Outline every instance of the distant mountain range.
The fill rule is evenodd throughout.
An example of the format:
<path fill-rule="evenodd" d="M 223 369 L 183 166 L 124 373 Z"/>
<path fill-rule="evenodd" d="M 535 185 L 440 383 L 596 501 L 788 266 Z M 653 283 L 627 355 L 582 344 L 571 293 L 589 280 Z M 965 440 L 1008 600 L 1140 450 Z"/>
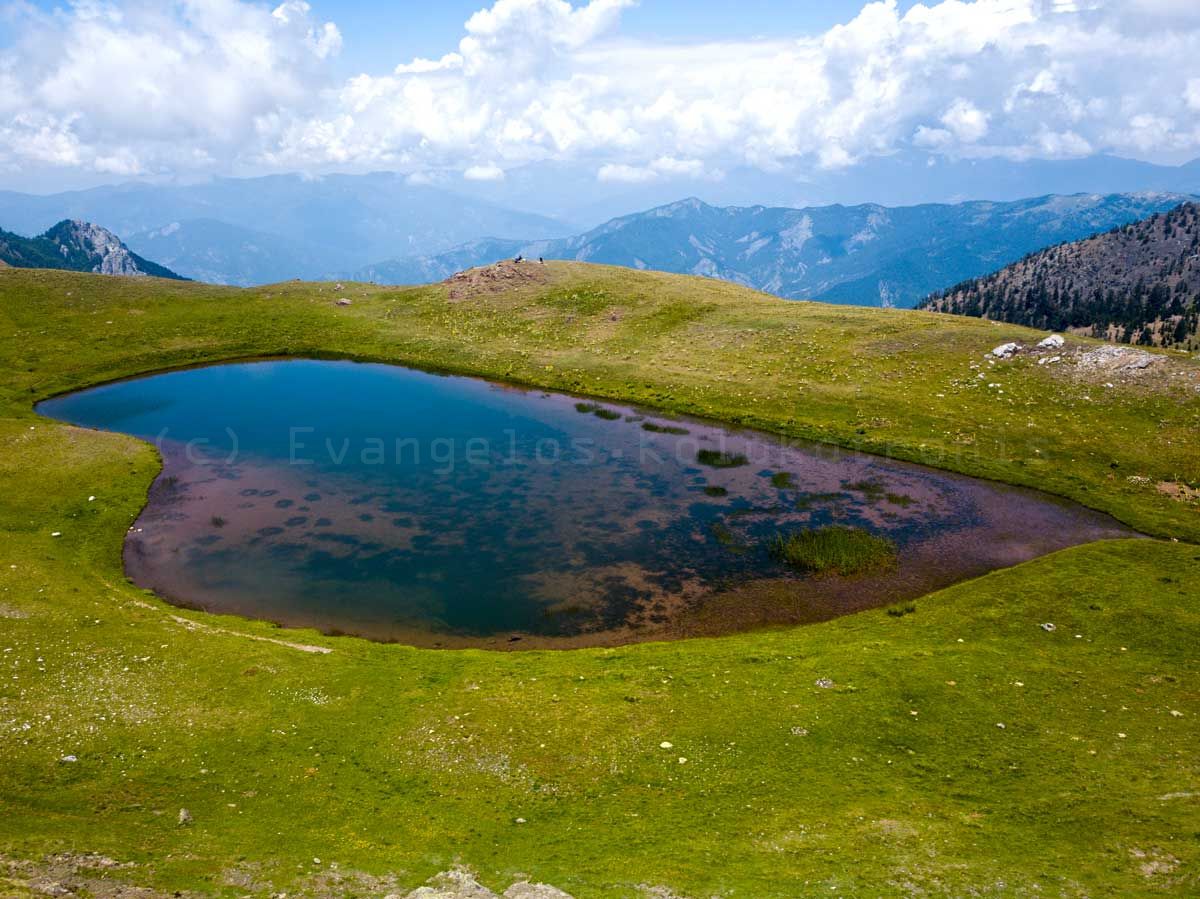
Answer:
<path fill-rule="evenodd" d="M 920 305 L 935 311 L 982 317 L 1049 330 L 1072 330 L 1127 343 L 1197 348 L 1200 323 L 1200 205 L 1188 202 L 1168 212 L 1090 238 L 1045 249 L 985 277 L 971 280 L 928 298 Z"/>
<path fill-rule="evenodd" d="M 401 175 L 386 173 L 367 175 L 334 175 L 316 178 L 286 175 L 247 179 L 221 179 L 202 184 L 182 186 L 131 184 L 42 196 L 0 191 L 0 224 L 19 233 L 36 233 L 65 218 L 98 222 L 120 234 L 137 253 L 161 260 L 189 277 L 244 286 L 291 278 L 320 279 L 393 256 L 437 252 L 486 234 L 519 235 L 537 238 L 562 237 L 579 229 L 544 216 L 516 211 L 485 200 L 463 197 L 438 188 L 410 183 Z"/>
<path fill-rule="evenodd" d="M 806 210 L 838 204 L 901 207 L 981 201 L 1007 203 L 1030 197 L 1084 193 L 1106 195 L 1153 191 L 1181 195 L 1200 194 L 1200 160 L 1176 167 L 1102 156 L 1056 161 L 952 158 L 911 149 L 832 170 L 797 165 L 768 173 L 748 166 L 705 172 L 684 165 L 612 169 L 590 162 L 536 162 L 510 169 L 496 180 L 472 180 L 457 172 L 427 175 L 422 183 L 397 173 L 316 176 L 282 175 L 243 179 L 226 178 L 193 185 L 124 184 L 42 196 L 0 191 L 0 225 L 22 234 L 39 233 L 62 219 L 92 220 L 121 235 L 134 252 L 158 261 L 191 278 L 247 286 L 290 278 L 323 279 L 378 265 L 381 260 L 436 257 L 453 250 L 464 258 L 475 258 L 462 246 L 492 238 L 523 243 L 576 236 L 631 211 L 668 205 L 682 197 L 696 196 L 709 206 Z M 956 272 L 953 279 L 932 284 L 939 288 L 977 271 Z M 1055 241 L 1083 235 L 1067 232 L 1049 235 Z M 1034 243 L 1020 248 L 1024 252 L 1045 245 Z"/>
<path fill-rule="evenodd" d="M 11 268 L 45 268 L 128 276 L 150 276 L 174 279 L 182 279 L 179 275 L 130 251 L 112 231 L 81 221 L 63 220 L 39 236 L 28 238 L 0 229 L 0 262 Z"/>
<path fill-rule="evenodd" d="M 1179 166 L 1162 165 L 1104 155 L 1060 160 L 957 159 L 911 148 L 896 153 L 864 159 L 851 166 L 826 170 L 799 163 L 770 173 L 750 166 L 690 174 L 688 168 L 627 170 L 622 177 L 599 177 L 596 164 L 537 162 L 509 170 L 503 180 L 470 182 L 456 175 L 446 175 L 442 185 L 458 194 L 591 226 L 635 210 L 665 205 L 682 197 L 695 196 L 713 206 L 751 206 L 757 204 L 793 208 L 874 203 L 891 207 L 984 200 L 1004 202 L 1053 194 L 1163 192 L 1200 195 L 1200 159 Z M 510 233 L 490 232 L 498 236 L 520 236 Z"/>
<path fill-rule="evenodd" d="M 613 220 L 584 234 L 564 239 L 531 241 L 492 239 L 472 241 L 443 253 L 399 259 L 359 269 L 354 278 L 393 284 L 421 283 L 442 279 L 462 269 L 518 255 L 593 262 L 720 278 L 788 298 L 808 298 L 847 304 L 912 306 L 931 292 L 996 269 L 1036 249 L 1097 233 L 1176 206 L 1185 198 L 1174 194 L 1142 194 L 1051 196 L 1005 203 L 983 202 L 891 208 L 875 205 L 803 208 L 713 207 L 693 198 Z"/>

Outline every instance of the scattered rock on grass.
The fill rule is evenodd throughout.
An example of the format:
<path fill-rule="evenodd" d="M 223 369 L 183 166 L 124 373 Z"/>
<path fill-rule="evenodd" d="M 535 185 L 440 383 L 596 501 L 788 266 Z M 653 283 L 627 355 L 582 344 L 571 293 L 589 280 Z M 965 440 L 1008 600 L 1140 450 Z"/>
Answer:
<path fill-rule="evenodd" d="M 550 885 L 523 880 L 513 884 L 500 896 L 480 884 L 470 870 L 460 867 L 434 876 L 423 886 L 407 894 L 403 899 L 573 899 L 570 895 Z M 398 894 L 391 894 L 385 899 L 402 899 Z"/>
<path fill-rule="evenodd" d="M 1022 348 L 1020 344 L 1013 342 L 1009 342 L 996 347 L 991 351 L 989 355 L 998 359 L 1007 359 L 1018 353 Z"/>
<path fill-rule="evenodd" d="M 1065 340 L 1060 334 L 1052 334 L 1040 341 L 1036 346 L 1040 349 L 1058 349 L 1064 346 Z"/>
<path fill-rule="evenodd" d="M 1159 357 L 1144 350 L 1122 346 L 1102 346 L 1081 354 L 1078 359 L 1077 365 L 1084 370 L 1111 372 L 1130 372 L 1144 370 L 1161 361 Z"/>
<path fill-rule="evenodd" d="M 573 899 L 570 895 L 550 885 L 537 883 L 520 882 L 512 885 L 504 893 L 502 899 Z"/>
<path fill-rule="evenodd" d="M 178 815 L 178 826 L 188 826 L 193 822 L 193 818 L 190 812 L 187 808 L 181 808 Z"/>

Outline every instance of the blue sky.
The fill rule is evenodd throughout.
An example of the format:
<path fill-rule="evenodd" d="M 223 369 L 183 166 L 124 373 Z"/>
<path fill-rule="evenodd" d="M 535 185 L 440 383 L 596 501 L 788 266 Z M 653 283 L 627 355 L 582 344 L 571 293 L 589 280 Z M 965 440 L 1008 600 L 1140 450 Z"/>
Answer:
<path fill-rule="evenodd" d="M 308 0 L 317 16 L 336 21 L 347 45 L 338 65 L 349 75 L 362 71 L 379 72 L 414 56 L 436 57 L 455 48 L 462 35 L 463 24 L 471 14 L 486 5 L 479 0 L 437 0 L 431 3 L 389 2 L 370 0 Z M 861 0 L 831 0 L 820 2 L 782 2 L 777 0 L 643 0 L 623 15 L 621 33 L 628 37 L 677 41 L 692 41 L 790 34 L 817 34 L 853 18 L 863 7 Z M 911 7 L 914 0 L 906 0 L 900 7 Z"/>

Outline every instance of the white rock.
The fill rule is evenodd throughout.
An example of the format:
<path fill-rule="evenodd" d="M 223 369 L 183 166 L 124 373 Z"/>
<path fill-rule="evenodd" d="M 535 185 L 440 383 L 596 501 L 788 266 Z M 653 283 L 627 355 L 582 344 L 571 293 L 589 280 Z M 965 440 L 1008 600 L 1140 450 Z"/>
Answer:
<path fill-rule="evenodd" d="M 61 758 L 61 761 L 65 763 L 74 763 L 78 761 L 77 756 L 73 755 L 66 755 Z"/>
<path fill-rule="evenodd" d="M 519 882 L 509 887 L 504 893 L 502 899 L 573 899 L 570 895 L 550 885 L 539 883 Z"/>
<path fill-rule="evenodd" d="M 660 743 L 660 749 L 669 749 L 673 748 L 673 743 L 666 741 Z"/>
<path fill-rule="evenodd" d="M 1058 349 L 1064 346 L 1065 340 L 1060 334 L 1052 334 L 1042 340 L 1037 344 L 1038 348 L 1045 349 Z"/>
<path fill-rule="evenodd" d="M 479 883 L 471 872 L 460 868 L 436 875 L 428 881 L 426 886 L 419 887 L 407 895 L 407 899 L 497 899 L 496 894 Z"/>
<path fill-rule="evenodd" d="M 1018 353 L 1021 349 L 1020 343 L 1010 342 L 998 346 L 991 351 L 990 356 L 1000 359 L 1007 359 Z"/>

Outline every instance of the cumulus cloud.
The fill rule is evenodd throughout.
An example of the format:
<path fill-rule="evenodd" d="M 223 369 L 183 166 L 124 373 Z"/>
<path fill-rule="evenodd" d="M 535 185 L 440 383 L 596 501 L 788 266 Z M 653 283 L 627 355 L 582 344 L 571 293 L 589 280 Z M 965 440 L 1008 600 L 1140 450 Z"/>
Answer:
<path fill-rule="evenodd" d="M 51 164 L 124 174 L 232 168 L 392 167 L 424 180 L 451 171 L 489 180 L 524 162 L 546 159 L 587 161 L 602 180 L 638 183 L 674 177 L 717 177 L 730 166 L 751 165 L 769 169 L 799 159 L 834 168 L 912 145 L 949 155 L 1059 158 L 1107 152 L 1152 159 L 1200 155 L 1200 4 L 1186 0 L 928 0 L 902 13 L 895 0 L 867 3 L 855 18 L 822 34 L 739 41 L 665 42 L 621 38 L 620 15 L 634 0 L 498 0 L 468 18 L 457 47 L 431 47 L 431 57 L 398 61 L 392 71 L 335 81 L 328 61 L 341 50 L 341 35 L 300 0 L 289 0 L 273 9 L 242 0 L 77 0 L 63 15 L 19 12 L 12 44 L 0 50 L 0 165 Z"/>
<path fill-rule="evenodd" d="M 719 170 L 709 171 L 701 159 L 679 159 L 669 156 L 662 156 L 643 166 L 607 163 L 601 166 L 597 172 L 598 179 L 602 181 L 628 183 L 644 183 L 656 180 L 660 177 L 685 177 L 693 179 L 706 178 L 713 180 L 719 179 L 722 174 Z"/>
<path fill-rule="evenodd" d="M 502 181 L 506 177 L 503 169 L 495 165 L 488 164 L 486 165 L 477 165 L 469 167 L 463 172 L 463 177 L 468 180 L 477 181 Z"/>
<path fill-rule="evenodd" d="M 289 0 L 273 9 L 239 0 L 181 0 L 171 3 L 74 0 L 66 11 L 47 14 L 25 4 L 10 11 L 16 41 L 0 49 L 0 77 L 4 82 L 0 102 L 0 161 L 21 164 L 46 163 L 86 167 L 118 174 L 134 174 L 253 154 L 275 120 L 301 115 L 326 82 L 326 62 L 340 51 L 342 37 L 334 24 L 316 22 L 307 3 Z"/>

